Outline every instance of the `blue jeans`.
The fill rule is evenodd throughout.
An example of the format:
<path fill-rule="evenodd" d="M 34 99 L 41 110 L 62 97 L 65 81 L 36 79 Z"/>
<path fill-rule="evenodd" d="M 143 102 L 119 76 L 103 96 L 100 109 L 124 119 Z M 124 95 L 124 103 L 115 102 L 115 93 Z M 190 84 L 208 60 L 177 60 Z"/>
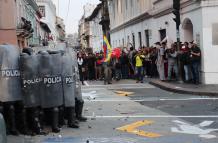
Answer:
<path fill-rule="evenodd" d="M 136 67 L 136 72 L 137 80 L 139 81 L 143 81 L 143 67 L 142 66 L 140 67 Z"/>
<path fill-rule="evenodd" d="M 129 75 L 129 72 L 128 65 L 122 65 L 121 68 L 122 75 L 122 79 L 127 79 Z"/>
<path fill-rule="evenodd" d="M 175 76 L 176 80 L 178 80 L 178 67 L 176 63 L 168 63 L 168 80 L 173 80 L 171 79 L 172 77 L 172 73 L 174 69 L 175 74 L 176 78 Z"/>
<path fill-rule="evenodd" d="M 200 74 L 200 62 L 195 62 L 195 61 L 191 63 L 191 67 L 193 78 L 194 83 L 199 83 L 200 81 L 200 76 L 199 78 Z"/>
<path fill-rule="evenodd" d="M 185 79 L 187 81 L 189 81 L 191 79 L 190 74 L 190 66 L 188 65 L 184 65 Z"/>

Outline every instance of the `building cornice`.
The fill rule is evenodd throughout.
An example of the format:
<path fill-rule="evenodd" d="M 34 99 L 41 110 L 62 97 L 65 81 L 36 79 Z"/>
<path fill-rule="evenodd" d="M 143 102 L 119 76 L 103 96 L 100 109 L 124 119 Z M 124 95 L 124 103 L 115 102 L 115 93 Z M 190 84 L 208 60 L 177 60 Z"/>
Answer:
<path fill-rule="evenodd" d="M 112 33 L 113 33 L 129 26 L 136 24 L 152 17 L 148 12 L 146 12 L 142 14 L 124 23 L 114 28 L 109 32 Z"/>
<path fill-rule="evenodd" d="M 150 18 L 158 18 L 168 14 L 172 13 L 173 7 L 172 5 L 169 6 L 162 9 L 156 10 L 157 9 L 153 9 L 148 12 L 146 12 L 126 22 L 110 30 L 112 31 L 109 32 L 113 33 L 125 28 L 129 26 L 133 25 Z M 182 9 L 191 5 L 196 4 L 196 2 L 201 3 L 197 1 L 186 1 L 181 3 L 181 9 Z M 201 5 L 199 4 L 200 5 L 194 8 L 195 9 L 201 7 Z M 162 0 L 159 0 L 155 1 L 157 3 Z"/>

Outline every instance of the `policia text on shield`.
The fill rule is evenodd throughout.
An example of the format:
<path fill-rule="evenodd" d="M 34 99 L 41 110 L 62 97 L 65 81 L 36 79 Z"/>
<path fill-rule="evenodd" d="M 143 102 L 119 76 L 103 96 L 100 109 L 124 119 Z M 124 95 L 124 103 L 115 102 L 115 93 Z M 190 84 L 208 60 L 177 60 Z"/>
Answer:
<path fill-rule="evenodd" d="M 81 93 L 81 86 L 79 80 L 78 69 L 76 60 L 72 54 L 75 54 L 74 51 L 68 52 L 64 51 L 41 51 L 35 54 L 31 48 L 25 48 L 20 55 L 19 49 L 11 45 L 0 45 L 0 97 L 0 111 L 3 115 L 6 122 L 7 133 L 9 134 L 18 135 L 19 133 L 26 134 L 46 134 L 43 130 L 44 126 L 50 125 L 53 132 L 59 132 L 61 127 L 67 123 L 68 127 L 73 128 L 79 128 L 78 122 L 88 120 L 82 116 L 83 106 L 84 102 Z"/>

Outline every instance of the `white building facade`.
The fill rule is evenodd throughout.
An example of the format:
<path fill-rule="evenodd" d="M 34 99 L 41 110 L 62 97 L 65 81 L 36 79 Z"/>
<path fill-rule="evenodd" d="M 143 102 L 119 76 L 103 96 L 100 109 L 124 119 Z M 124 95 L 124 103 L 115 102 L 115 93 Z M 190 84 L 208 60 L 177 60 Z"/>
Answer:
<path fill-rule="evenodd" d="M 86 20 L 89 21 L 90 28 L 89 32 L 90 36 L 89 39 L 90 37 L 90 46 L 93 50 L 94 53 L 100 53 L 98 52 L 102 51 L 103 43 L 103 36 L 102 25 L 99 24 L 101 20 L 102 14 L 101 15 L 102 11 L 101 13 L 102 7 L 100 3 L 97 7 L 96 5 L 96 7 L 92 13 Z"/>
<path fill-rule="evenodd" d="M 173 20 L 174 16 L 172 13 L 173 8 L 173 0 L 113 0 L 109 2 L 109 9 L 111 25 L 111 41 L 112 47 L 126 47 L 133 46 L 137 49 L 143 46 L 150 47 L 152 44 L 165 38 L 166 36 L 173 41 L 176 41 L 176 25 Z M 181 41 L 184 42 L 196 41 L 200 47 L 202 52 L 202 66 L 201 70 L 202 76 L 202 82 L 206 84 L 218 84 L 218 64 L 214 64 L 218 56 L 216 54 L 218 51 L 218 17 L 214 15 L 218 12 L 218 0 L 181 0 L 181 22 L 180 31 Z"/>
<path fill-rule="evenodd" d="M 84 49 L 91 48 L 92 45 L 91 40 L 91 32 L 90 27 L 91 29 L 91 24 L 87 19 L 92 13 L 96 6 L 97 5 L 89 4 L 89 3 L 87 4 L 83 7 L 84 11 L 83 15 L 80 20 L 79 23 L 79 32 L 78 30 L 79 35 L 79 39 L 81 48 Z"/>
<path fill-rule="evenodd" d="M 42 15 L 41 21 L 44 23 L 46 23 L 51 31 L 50 38 L 50 43 L 52 43 L 56 42 L 57 39 L 59 34 L 58 33 L 56 29 L 56 7 L 52 1 L 53 0 L 36 0 L 37 3 L 39 7 L 39 9 Z"/>

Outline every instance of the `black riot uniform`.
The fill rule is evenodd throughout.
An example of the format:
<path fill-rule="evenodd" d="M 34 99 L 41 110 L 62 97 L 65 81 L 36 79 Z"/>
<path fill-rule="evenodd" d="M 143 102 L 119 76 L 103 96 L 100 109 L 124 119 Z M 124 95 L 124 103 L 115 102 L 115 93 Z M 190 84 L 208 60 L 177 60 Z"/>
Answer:
<path fill-rule="evenodd" d="M 76 117 L 79 121 L 83 121 L 83 122 L 87 120 L 88 119 L 82 116 L 82 115 L 84 103 L 84 101 L 82 97 L 81 86 L 79 75 L 78 65 L 77 62 L 76 53 L 75 51 L 71 51 L 72 55 L 72 62 L 74 69 L 75 73 L 74 74 L 76 82 L 75 97 L 75 107 Z"/>
<path fill-rule="evenodd" d="M 22 102 L 21 87 L 21 83 L 19 67 L 19 62 L 18 64 L 19 56 L 19 50 L 17 47 L 10 45 L 0 45 L 0 94 L 0 102 L 2 103 L 3 107 L 3 114 L 6 121 L 7 130 L 8 134 L 10 134 L 17 135 L 18 133 L 16 126 L 16 112 L 15 107 L 16 103 L 21 102 Z"/>
<path fill-rule="evenodd" d="M 49 117 L 46 113 L 47 118 L 51 119 L 51 124 L 53 133 L 54 132 L 58 132 L 60 131 L 59 124 L 59 107 L 63 105 L 63 96 L 62 79 L 61 75 L 62 73 L 61 58 L 61 53 L 59 52 L 54 52 L 50 53 L 46 52 L 40 52 L 39 57 L 40 55 L 39 65 L 39 69 L 40 77 L 42 77 L 42 82 L 40 86 L 40 92 L 41 104 L 41 108 L 45 109 L 46 110 L 50 112 Z"/>
<path fill-rule="evenodd" d="M 76 86 L 74 74 L 73 75 L 74 67 L 72 65 L 72 61 L 71 57 L 69 53 L 64 52 L 62 56 L 62 76 L 63 82 L 64 100 L 64 106 L 65 114 L 67 118 L 66 118 L 68 122 L 68 127 L 75 128 L 79 128 L 77 121 L 76 123 L 75 108 L 75 90 Z"/>
<path fill-rule="evenodd" d="M 22 87 L 23 101 L 26 112 L 26 121 L 28 124 L 29 130 L 30 128 L 32 132 L 38 134 L 44 134 L 44 132 L 42 130 L 42 129 L 39 118 L 40 112 L 40 97 L 39 95 L 40 85 L 42 81 L 42 79 L 39 74 L 39 57 L 41 56 L 32 53 L 31 51 L 30 53 L 28 49 L 24 50 L 20 57 L 20 67 L 22 83 Z"/>

